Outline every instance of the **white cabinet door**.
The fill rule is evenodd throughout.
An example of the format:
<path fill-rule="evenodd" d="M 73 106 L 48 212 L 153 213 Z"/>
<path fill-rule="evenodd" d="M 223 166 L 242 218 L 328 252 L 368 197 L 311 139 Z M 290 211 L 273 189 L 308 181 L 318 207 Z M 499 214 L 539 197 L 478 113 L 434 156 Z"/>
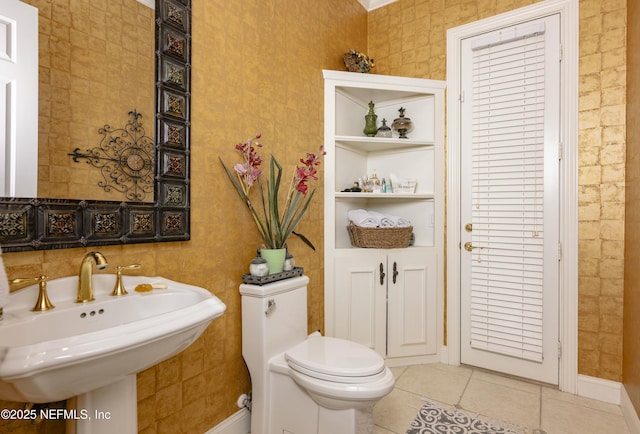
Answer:
<path fill-rule="evenodd" d="M 368 346 L 384 356 L 386 355 L 386 294 L 387 290 L 386 277 L 381 284 L 380 277 L 381 267 L 387 275 L 387 256 L 385 252 L 377 249 L 358 249 L 357 251 L 337 252 L 334 258 L 335 263 L 334 312 L 334 333 L 336 337 L 347 339 Z"/>
<path fill-rule="evenodd" d="M 387 250 L 369 249 L 359 249 L 355 251 L 337 252 L 335 259 L 335 299 L 334 312 L 335 336 L 357 342 L 372 348 L 385 357 L 402 357 L 435 354 L 437 349 L 437 290 L 436 283 L 437 257 L 430 249 L 416 248 Z"/>
<path fill-rule="evenodd" d="M 437 350 L 437 255 L 427 249 L 414 248 L 400 250 L 396 253 L 390 253 L 387 260 L 388 266 L 387 278 L 388 282 L 388 332 L 387 357 L 402 357 L 435 354 Z"/>

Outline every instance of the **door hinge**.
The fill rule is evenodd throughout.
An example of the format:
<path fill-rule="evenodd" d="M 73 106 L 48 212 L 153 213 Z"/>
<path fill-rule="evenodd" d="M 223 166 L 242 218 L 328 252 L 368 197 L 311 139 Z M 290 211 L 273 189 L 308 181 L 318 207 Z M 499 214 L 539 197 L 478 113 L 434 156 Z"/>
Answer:
<path fill-rule="evenodd" d="M 558 243 L 558 261 L 561 261 L 562 259 L 562 244 L 560 243 Z"/>
<path fill-rule="evenodd" d="M 560 44 L 559 51 L 559 62 L 562 62 L 563 60 L 563 46 L 564 45 Z"/>
<path fill-rule="evenodd" d="M 561 160 L 563 159 L 563 154 L 564 150 L 563 143 L 564 142 L 560 141 L 558 147 L 558 159 Z"/>
<path fill-rule="evenodd" d="M 562 345 L 561 341 L 558 341 L 557 349 L 558 351 L 558 359 L 560 359 L 562 355 Z"/>
<path fill-rule="evenodd" d="M 464 91 L 462 91 L 459 95 L 458 99 L 460 103 L 463 103 L 464 101 Z"/>

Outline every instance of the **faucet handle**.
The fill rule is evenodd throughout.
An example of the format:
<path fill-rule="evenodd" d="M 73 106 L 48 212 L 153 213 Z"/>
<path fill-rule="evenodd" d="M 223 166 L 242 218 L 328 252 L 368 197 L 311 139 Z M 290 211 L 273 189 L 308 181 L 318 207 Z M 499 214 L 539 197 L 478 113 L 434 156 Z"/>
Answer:
<path fill-rule="evenodd" d="M 37 312 L 46 311 L 54 308 L 55 307 L 50 301 L 47 294 L 47 280 L 49 280 L 49 277 L 45 275 L 40 276 L 31 278 L 16 278 L 11 280 L 10 283 L 12 285 L 18 285 L 26 283 L 39 283 L 39 293 L 37 301 L 35 305 L 31 310 Z"/>
<path fill-rule="evenodd" d="M 120 296 L 125 295 L 128 293 L 125 288 L 122 282 L 122 270 L 136 270 L 141 268 L 141 264 L 132 264 L 125 266 L 119 266 L 121 265 L 116 266 L 116 282 L 113 291 L 111 295 L 114 296 Z"/>

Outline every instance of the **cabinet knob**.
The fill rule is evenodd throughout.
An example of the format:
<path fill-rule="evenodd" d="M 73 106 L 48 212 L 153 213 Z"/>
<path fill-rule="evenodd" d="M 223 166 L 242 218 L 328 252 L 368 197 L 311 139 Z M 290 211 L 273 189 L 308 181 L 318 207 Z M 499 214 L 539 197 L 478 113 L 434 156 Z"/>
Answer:
<path fill-rule="evenodd" d="M 379 266 L 380 270 L 380 284 L 383 285 L 384 285 L 384 280 L 385 274 L 383 270 L 384 270 L 383 263 L 381 262 Z"/>

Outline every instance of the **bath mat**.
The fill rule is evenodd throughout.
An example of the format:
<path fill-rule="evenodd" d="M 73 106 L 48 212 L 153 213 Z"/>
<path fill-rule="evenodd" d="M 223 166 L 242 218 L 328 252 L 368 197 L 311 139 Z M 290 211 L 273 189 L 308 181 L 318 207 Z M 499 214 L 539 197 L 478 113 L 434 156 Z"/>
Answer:
<path fill-rule="evenodd" d="M 425 405 L 421 408 L 418 414 L 406 432 L 406 434 L 528 434 L 528 430 L 507 423 L 503 423 L 491 420 L 484 420 L 472 417 L 463 411 L 454 408 L 448 409 L 433 402 L 427 400 Z"/>

